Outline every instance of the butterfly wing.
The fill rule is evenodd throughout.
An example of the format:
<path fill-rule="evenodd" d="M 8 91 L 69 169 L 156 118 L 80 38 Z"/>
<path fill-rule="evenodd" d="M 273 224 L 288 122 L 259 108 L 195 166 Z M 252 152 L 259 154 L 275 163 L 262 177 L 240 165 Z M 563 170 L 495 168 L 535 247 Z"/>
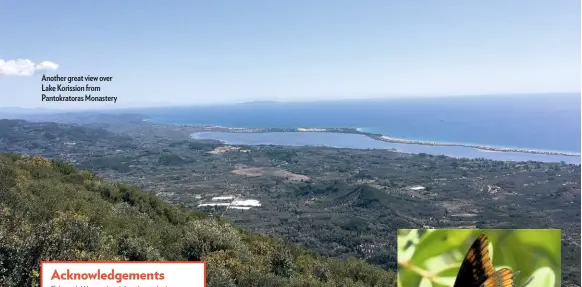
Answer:
<path fill-rule="evenodd" d="M 502 268 L 496 272 L 490 277 L 483 282 L 480 286 L 481 287 L 513 287 L 514 285 L 513 280 L 513 276 L 512 271 L 506 268 Z"/>
<path fill-rule="evenodd" d="M 462 263 L 453 287 L 479 287 L 481 286 L 496 273 L 490 258 L 488 245 L 489 243 L 486 235 L 483 233 L 473 242 Z M 497 286 L 495 285 L 484 285 L 487 287 Z M 498 286 L 504 286 L 503 284 Z"/>

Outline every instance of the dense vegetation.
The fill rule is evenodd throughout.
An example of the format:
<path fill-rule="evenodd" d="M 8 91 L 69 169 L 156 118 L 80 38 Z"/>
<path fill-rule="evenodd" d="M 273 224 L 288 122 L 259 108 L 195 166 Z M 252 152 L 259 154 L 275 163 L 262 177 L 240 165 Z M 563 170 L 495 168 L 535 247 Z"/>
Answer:
<path fill-rule="evenodd" d="M 0 211 L 2 218 L 0 222 L 0 286 L 38 286 L 39 264 L 40 260 L 207 260 L 209 286 L 394 286 L 394 274 L 355 259 L 343 261 L 325 259 L 297 245 L 289 245 L 270 237 L 255 235 L 239 230 L 223 220 L 180 208 L 163 202 L 152 195 L 130 186 L 102 181 L 91 172 L 76 169 L 72 164 L 39 157 L 25 157 L 18 155 L 0 155 Z"/>
<path fill-rule="evenodd" d="M 486 230 L 466 229 L 407 230 L 402 228 L 398 233 L 398 285 L 410 287 L 432 287 L 453 286 L 462 264 L 471 244 L 484 233 L 487 243 L 488 257 L 496 270 L 503 268 L 509 268 L 514 274 L 512 287 L 516 286 L 539 287 L 553 287 L 570 286 L 574 284 L 562 284 L 561 255 L 560 249 L 561 235 L 560 229 L 490 229 Z"/>
<path fill-rule="evenodd" d="M 383 150 L 358 150 L 315 147 L 292 147 L 262 146 L 212 152 L 216 148 L 228 147 L 218 142 L 193 140 L 187 136 L 197 128 L 122 122 L 95 124 L 91 127 L 15 121 L 6 121 L 4 130 L 20 139 L 0 138 L 0 151 L 45 155 L 54 158 L 66 159 L 107 179 L 136 185 L 166 201 L 208 214 L 221 215 L 248 231 L 267 234 L 299 244 L 325 256 L 340 258 L 354 256 L 389 270 L 396 270 L 396 228 L 448 227 L 511 228 L 562 228 L 563 286 L 580 286 L 580 165 L 533 162 L 507 162 L 478 159 L 460 159 L 443 156 L 405 154 Z M 238 198 L 259 200 L 262 206 L 247 210 L 226 209 L 222 207 L 199 207 L 200 203 L 212 202 L 214 196 L 234 196 Z M 81 133 L 68 133 L 69 128 L 86 130 Z M 30 149 L 32 143 L 41 148 Z M 49 139 L 41 135 L 50 133 Z M 95 135 L 88 138 L 81 135 Z"/>

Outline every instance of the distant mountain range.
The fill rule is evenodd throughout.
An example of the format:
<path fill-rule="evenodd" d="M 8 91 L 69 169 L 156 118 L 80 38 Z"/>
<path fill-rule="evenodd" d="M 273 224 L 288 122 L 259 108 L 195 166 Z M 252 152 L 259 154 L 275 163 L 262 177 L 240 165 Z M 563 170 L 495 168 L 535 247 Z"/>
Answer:
<path fill-rule="evenodd" d="M 261 104 L 265 104 L 282 103 L 279 101 L 251 101 L 247 102 L 239 103 L 239 105 L 248 105 Z"/>

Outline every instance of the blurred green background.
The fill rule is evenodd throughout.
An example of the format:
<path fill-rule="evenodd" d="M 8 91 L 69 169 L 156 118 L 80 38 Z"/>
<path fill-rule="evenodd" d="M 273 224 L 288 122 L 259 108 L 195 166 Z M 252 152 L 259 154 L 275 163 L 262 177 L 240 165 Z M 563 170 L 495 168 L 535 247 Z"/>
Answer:
<path fill-rule="evenodd" d="M 515 280 L 515 286 L 523 286 L 531 276 L 535 277 L 526 287 L 559 287 L 561 282 L 561 230 L 556 229 L 405 229 L 399 229 L 398 234 L 398 287 L 452 287 L 463 259 L 474 240 L 483 232 L 487 235 L 490 244 L 489 249 L 490 255 L 496 270 L 505 267 L 510 268 L 513 272 L 520 271 Z"/>

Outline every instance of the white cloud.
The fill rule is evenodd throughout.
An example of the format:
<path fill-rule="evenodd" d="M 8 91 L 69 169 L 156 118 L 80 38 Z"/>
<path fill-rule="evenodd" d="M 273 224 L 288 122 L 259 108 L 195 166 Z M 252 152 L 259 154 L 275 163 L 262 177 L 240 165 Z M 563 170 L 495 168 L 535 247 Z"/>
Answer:
<path fill-rule="evenodd" d="M 58 69 L 59 65 L 53 62 L 48 61 L 44 61 L 37 64 L 28 59 L 7 60 L 7 61 L 0 59 L 0 75 L 25 76 L 29 76 L 33 75 L 38 71 L 43 71 L 54 70 Z"/>

